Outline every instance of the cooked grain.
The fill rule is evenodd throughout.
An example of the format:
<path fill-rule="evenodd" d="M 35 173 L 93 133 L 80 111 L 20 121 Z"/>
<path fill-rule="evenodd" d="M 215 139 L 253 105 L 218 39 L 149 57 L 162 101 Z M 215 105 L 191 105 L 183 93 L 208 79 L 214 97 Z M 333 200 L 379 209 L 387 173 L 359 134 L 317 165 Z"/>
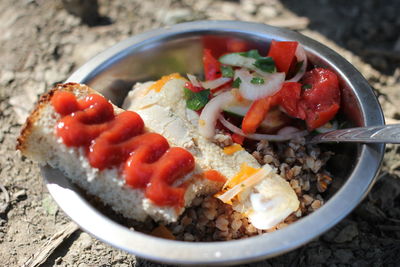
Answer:
<path fill-rule="evenodd" d="M 285 221 L 270 229 L 266 230 L 259 230 L 254 227 L 243 214 L 234 211 L 230 205 L 223 203 L 214 197 L 210 196 L 204 197 L 199 197 L 194 200 L 192 206 L 186 210 L 179 221 L 168 226 L 177 239 L 188 241 L 211 241 L 237 239 L 244 238 L 281 229 L 321 207 L 325 203 L 322 195 L 318 194 L 326 191 L 332 181 L 331 177 L 324 168 L 325 164 L 333 154 L 332 152 L 322 152 L 317 146 L 305 145 L 304 137 L 287 143 L 270 143 L 267 141 L 261 141 L 254 145 L 255 151 L 248 151 L 262 164 L 270 164 L 276 168 L 279 174 L 283 176 L 289 183 L 299 197 L 300 205 L 299 209 L 288 217 Z M 221 131 L 216 137 L 218 144 L 222 147 L 231 144 L 232 140 Z"/>

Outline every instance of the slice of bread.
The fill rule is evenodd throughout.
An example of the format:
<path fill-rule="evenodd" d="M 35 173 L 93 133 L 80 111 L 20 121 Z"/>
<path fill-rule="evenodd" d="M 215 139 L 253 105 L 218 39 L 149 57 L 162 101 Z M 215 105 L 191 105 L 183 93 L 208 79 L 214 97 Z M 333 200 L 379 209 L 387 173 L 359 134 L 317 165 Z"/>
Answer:
<path fill-rule="evenodd" d="M 72 92 L 78 99 L 97 92 L 85 85 L 74 83 L 59 84 L 59 85 L 41 97 L 34 110 L 28 118 L 17 141 L 17 148 L 26 156 L 44 165 L 47 164 L 54 168 L 58 168 L 73 182 L 90 194 L 98 197 L 113 209 L 127 218 L 143 221 L 149 216 L 155 220 L 168 223 L 176 221 L 185 208 L 167 207 L 161 207 L 153 204 L 150 200 L 146 198 L 143 190 L 130 187 L 126 185 L 118 167 L 102 170 L 91 167 L 84 153 L 83 148 L 67 147 L 55 133 L 55 126 L 60 117 L 51 104 L 51 99 L 57 90 Z M 185 193 L 185 207 L 189 206 L 194 198 L 199 195 L 216 193 L 221 187 L 223 183 L 207 180 L 202 177 L 202 168 L 196 163 L 195 170 L 184 178 L 188 188 Z M 116 114 L 124 111 L 114 105 L 114 110 Z"/>

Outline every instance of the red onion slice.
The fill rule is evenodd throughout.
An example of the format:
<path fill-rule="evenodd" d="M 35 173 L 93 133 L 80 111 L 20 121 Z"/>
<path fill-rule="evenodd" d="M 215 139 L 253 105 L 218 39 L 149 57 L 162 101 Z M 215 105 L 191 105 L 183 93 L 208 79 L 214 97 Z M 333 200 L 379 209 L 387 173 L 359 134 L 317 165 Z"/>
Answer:
<path fill-rule="evenodd" d="M 237 134 L 253 140 L 258 140 L 279 141 L 285 141 L 293 139 L 307 135 L 309 133 L 306 131 L 300 131 L 279 135 L 257 134 L 245 134 L 241 129 L 229 122 L 221 115 L 219 117 L 220 122 L 228 129 L 233 132 Z"/>

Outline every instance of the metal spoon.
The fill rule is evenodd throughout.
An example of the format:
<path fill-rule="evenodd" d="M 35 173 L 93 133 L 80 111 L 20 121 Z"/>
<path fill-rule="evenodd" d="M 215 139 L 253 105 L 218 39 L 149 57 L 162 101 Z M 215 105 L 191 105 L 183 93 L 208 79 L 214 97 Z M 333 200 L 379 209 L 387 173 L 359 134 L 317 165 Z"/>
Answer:
<path fill-rule="evenodd" d="M 349 142 L 372 143 L 387 143 L 400 144 L 400 124 L 393 124 L 391 125 L 386 125 L 366 127 L 349 128 L 347 129 L 335 130 L 325 133 L 319 134 L 311 138 L 307 143 L 315 143 L 338 142 Z"/>

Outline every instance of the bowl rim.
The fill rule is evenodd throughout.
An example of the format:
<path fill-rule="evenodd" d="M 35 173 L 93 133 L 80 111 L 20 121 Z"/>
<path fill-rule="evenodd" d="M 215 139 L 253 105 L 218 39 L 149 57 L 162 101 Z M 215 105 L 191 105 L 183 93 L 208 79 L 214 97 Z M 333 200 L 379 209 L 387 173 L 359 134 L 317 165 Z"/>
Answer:
<path fill-rule="evenodd" d="M 51 195 L 65 213 L 83 229 L 100 240 L 113 246 L 138 256 L 159 262 L 179 264 L 236 264 L 258 260 L 279 255 L 294 249 L 308 242 L 331 228 L 351 212 L 361 201 L 373 185 L 384 155 L 385 144 L 361 145 L 357 163 L 344 185 L 326 202 L 322 208 L 317 210 L 285 228 L 271 233 L 239 240 L 196 243 L 166 240 L 130 230 L 103 215 L 88 203 L 80 194 L 75 186 L 69 182 L 63 174 L 59 171 L 47 166 L 41 168 L 45 183 Z M 65 82 L 72 82 L 85 83 L 128 54 L 140 45 L 162 40 L 178 34 L 190 33 L 195 34 L 223 32 L 227 33 L 232 32 L 254 35 L 266 38 L 272 36 L 280 40 L 294 40 L 300 42 L 307 51 L 313 53 L 321 55 L 332 64 L 336 71 L 354 91 L 364 119 L 365 126 L 384 125 L 384 117 L 380 106 L 369 84 L 359 72 L 347 61 L 334 51 L 318 42 L 296 32 L 259 23 L 235 21 L 195 21 L 153 30 L 136 35 L 116 44 L 91 59 L 72 74 Z M 353 89 L 366 87 L 360 91 Z"/>

